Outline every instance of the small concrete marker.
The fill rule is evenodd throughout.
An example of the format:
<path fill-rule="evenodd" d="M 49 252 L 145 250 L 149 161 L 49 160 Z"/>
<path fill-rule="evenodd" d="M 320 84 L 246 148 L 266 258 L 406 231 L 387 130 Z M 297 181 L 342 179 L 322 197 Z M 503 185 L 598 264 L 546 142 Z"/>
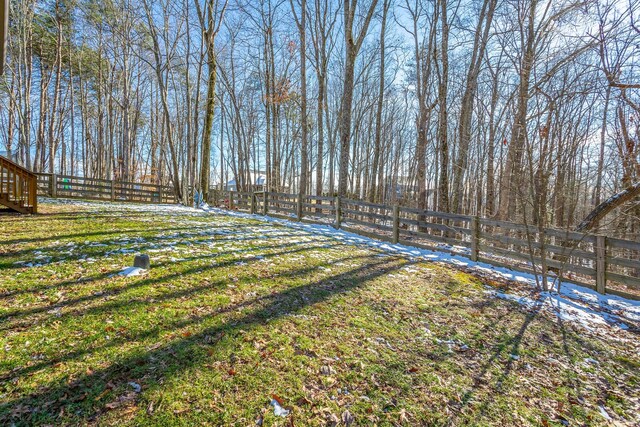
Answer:
<path fill-rule="evenodd" d="M 147 270 L 150 268 L 150 259 L 148 255 L 146 254 L 139 254 L 134 256 L 134 267 L 141 268 Z"/>

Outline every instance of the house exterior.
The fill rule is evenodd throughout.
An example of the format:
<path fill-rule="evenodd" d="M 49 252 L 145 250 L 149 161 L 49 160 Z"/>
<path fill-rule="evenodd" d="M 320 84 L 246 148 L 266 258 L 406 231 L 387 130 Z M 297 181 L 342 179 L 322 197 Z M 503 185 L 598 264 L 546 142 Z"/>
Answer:
<path fill-rule="evenodd" d="M 266 173 L 261 171 L 250 171 L 249 173 L 251 181 L 251 188 L 249 188 L 249 191 L 264 191 L 266 182 Z M 225 191 L 238 191 L 238 184 L 236 178 L 234 178 L 225 183 Z"/>
<path fill-rule="evenodd" d="M 395 194 L 395 198 L 398 199 L 415 194 L 418 189 L 413 178 L 408 176 L 396 176 L 398 177 L 386 176 L 386 194 L 388 195 Z"/>
<path fill-rule="evenodd" d="M 418 193 L 418 188 L 415 182 L 415 178 L 410 176 L 398 176 L 396 177 L 388 176 L 385 180 L 386 201 L 406 201 L 415 200 Z M 437 189 L 427 188 L 426 191 L 427 204 L 436 203 Z"/>

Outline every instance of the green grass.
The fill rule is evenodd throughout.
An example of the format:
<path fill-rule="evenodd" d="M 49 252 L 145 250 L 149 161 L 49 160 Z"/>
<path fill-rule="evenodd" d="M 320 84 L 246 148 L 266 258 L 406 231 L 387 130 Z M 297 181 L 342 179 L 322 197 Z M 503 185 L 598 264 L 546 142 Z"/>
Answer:
<path fill-rule="evenodd" d="M 254 220 L 194 213 L 146 212 L 127 206 L 95 204 L 41 205 L 44 214 L 30 217 L 0 216 L 0 424 L 31 425 L 257 425 L 330 425 L 351 413 L 355 425 L 563 425 L 606 425 L 598 404 L 622 425 L 638 423 L 639 358 L 634 335 L 629 342 L 579 331 L 561 321 L 488 296 L 480 280 L 443 265 L 425 263 L 344 244 L 333 239 Z M 153 267 L 147 274 L 128 278 L 116 274 L 139 252 L 150 253 Z M 274 394 L 292 413 L 288 418 L 276 417 L 270 404 Z M 600 361 L 597 365 L 585 363 L 587 356 Z"/>

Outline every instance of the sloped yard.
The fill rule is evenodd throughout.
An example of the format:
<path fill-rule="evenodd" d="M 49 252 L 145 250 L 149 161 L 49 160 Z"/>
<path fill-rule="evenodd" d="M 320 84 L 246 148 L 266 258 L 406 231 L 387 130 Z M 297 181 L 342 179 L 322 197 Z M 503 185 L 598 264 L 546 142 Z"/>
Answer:
<path fill-rule="evenodd" d="M 0 424 L 31 425 L 95 424 L 102 425 L 508 425 L 634 425 L 640 422 L 640 357 L 637 331 L 611 328 L 588 331 L 535 308 L 496 297 L 482 280 L 443 264 L 429 263 L 367 247 L 349 245 L 328 236 L 251 219 L 211 214 L 186 208 L 70 202 L 40 205 L 44 214 L 32 217 L 2 216 L 0 224 Z M 119 274 L 138 252 L 149 253 L 153 267 L 147 272 L 127 277 Z"/>

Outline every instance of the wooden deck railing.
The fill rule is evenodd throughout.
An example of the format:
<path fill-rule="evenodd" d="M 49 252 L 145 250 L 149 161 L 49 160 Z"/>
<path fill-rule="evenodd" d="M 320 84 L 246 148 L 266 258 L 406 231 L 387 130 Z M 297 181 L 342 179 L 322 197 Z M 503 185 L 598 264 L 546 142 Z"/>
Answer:
<path fill-rule="evenodd" d="M 1 204 L 13 210 L 23 213 L 37 213 L 37 179 L 36 175 L 27 169 L 0 155 L 0 204 Z"/>
<path fill-rule="evenodd" d="M 640 242 L 545 227 L 541 228 L 509 222 L 470 216 L 423 210 L 406 207 L 377 204 L 344 198 L 321 196 L 305 196 L 300 198 L 295 194 L 270 192 L 264 193 L 236 192 L 232 191 L 216 195 L 219 205 L 232 209 L 313 223 L 327 224 L 351 232 L 376 239 L 465 256 L 472 260 L 528 273 L 542 274 L 543 269 L 549 273 L 551 279 L 559 275 L 564 282 L 571 282 L 604 293 L 614 294 L 640 300 Z"/>

